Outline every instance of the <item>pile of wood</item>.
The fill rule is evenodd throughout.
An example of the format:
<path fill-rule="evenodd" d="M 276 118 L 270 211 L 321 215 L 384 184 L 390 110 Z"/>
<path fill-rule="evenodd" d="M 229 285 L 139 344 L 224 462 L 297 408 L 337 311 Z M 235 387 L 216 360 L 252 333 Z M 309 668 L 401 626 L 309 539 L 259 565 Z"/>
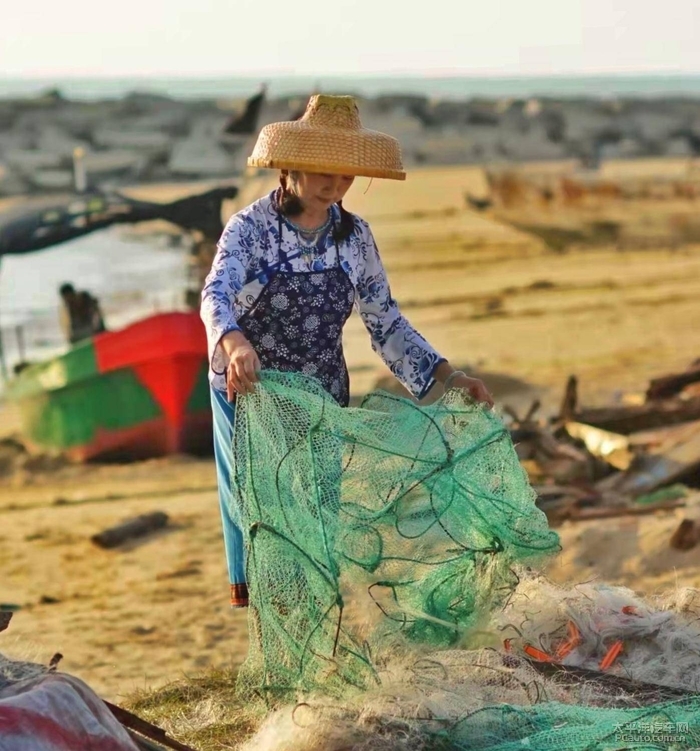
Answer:
<path fill-rule="evenodd" d="M 651 380 L 645 395 L 638 402 L 591 409 L 579 407 L 577 377 L 570 377 L 559 413 L 555 418 L 545 421 L 534 419 L 540 405 L 536 402 L 522 419 L 511 410 L 511 433 L 519 456 L 539 494 L 539 504 L 554 525 L 568 519 L 604 518 L 609 516 L 645 514 L 686 505 L 700 486 L 700 360 L 684 371 Z M 686 549 L 700 541 L 700 523 L 692 523 L 679 538 L 679 545 Z"/>

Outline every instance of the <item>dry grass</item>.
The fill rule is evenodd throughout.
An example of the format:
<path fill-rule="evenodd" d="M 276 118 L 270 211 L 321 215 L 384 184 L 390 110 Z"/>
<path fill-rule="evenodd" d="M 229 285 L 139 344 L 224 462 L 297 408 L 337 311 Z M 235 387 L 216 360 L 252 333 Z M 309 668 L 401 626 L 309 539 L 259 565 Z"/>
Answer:
<path fill-rule="evenodd" d="M 153 691 L 143 690 L 130 696 L 124 706 L 144 719 L 162 728 L 175 739 L 200 751 L 218 751 L 236 748 L 255 733 L 263 716 L 255 712 L 237 696 L 235 690 L 236 674 L 234 669 L 215 668 L 204 672 L 194 677 L 185 678 Z"/>

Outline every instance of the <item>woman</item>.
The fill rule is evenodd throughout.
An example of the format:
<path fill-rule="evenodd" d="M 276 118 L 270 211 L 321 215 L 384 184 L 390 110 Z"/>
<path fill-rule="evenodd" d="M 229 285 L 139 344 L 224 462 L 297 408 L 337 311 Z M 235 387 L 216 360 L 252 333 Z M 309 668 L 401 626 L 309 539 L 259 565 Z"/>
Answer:
<path fill-rule="evenodd" d="M 248 606 L 243 537 L 230 514 L 234 397 L 253 391 L 260 369 L 300 372 L 317 379 L 342 407 L 349 403 L 349 378 L 342 347 L 342 329 L 355 305 L 370 335 L 373 348 L 408 389 L 419 399 L 437 382 L 468 391 L 471 396 L 490 405 L 494 404 L 482 382 L 455 371 L 406 321 L 392 296 L 374 239 L 367 223 L 346 211 L 341 203 L 356 176 L 405 179 L 398 143 L 387 135 L 363 129 L 353 97 L 312 96 L 302 120 L 272 124 L 263 128 L 248 165 L 281 170 L 280 188 L 234 215 L 225 228 L 202 294 L 202 317 L 207 329 L 210 358 L 215 450 L 219 492 L 233 608 Z"/>

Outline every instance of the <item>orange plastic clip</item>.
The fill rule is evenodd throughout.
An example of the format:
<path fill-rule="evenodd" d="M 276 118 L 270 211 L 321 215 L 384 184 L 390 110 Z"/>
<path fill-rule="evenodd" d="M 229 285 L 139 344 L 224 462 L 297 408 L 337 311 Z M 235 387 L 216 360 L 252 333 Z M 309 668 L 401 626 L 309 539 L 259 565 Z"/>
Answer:
<path fill-rule="evenodd" d="M 628 605 L 622 607 L 622 613 L 628 615 L 632 615 L 639 616 L 639 614 L 638 609 L 634 606 Z"/>
<path fill-rule="evenodd" d="M 568 638 L 560 644 L 555 653 L 555 657 L 558 659 L 563 659 L 579 645 L 581 641 L 581 635 L 579 630 L 573 621 L 568 621 L 567 626 L 567 630 Z"/>
<path fill-rule="evenodd" d="M 557 661 L 553 657 L 542 651 L 535 648 L 530 645 L 525 645 L 524 652 L 535 660 L 542 662 L 547 662 L 552 663 Z"/>
<path fill-rule="evenodd" d="M 578 628 L 574 622 L 570 620 L 567 625 L 567 632 L 569 636 L 569 641 L 574 641 L 578 644 L 581 640 L 581 634 Z"/>
<path fill-rule="evenodd" d="M 599 669 L 602 671 L 606 670 L 613 665 L 620 654 L 623 650 L 623 642 L 619 639 L 610 647 L 599 665 Z"/>

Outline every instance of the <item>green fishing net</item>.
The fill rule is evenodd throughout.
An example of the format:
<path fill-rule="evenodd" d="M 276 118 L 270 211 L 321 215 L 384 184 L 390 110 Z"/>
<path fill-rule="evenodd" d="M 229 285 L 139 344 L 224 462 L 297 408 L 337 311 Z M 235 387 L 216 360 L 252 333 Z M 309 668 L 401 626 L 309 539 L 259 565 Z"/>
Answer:
<path fill-rule="evenodd" d="M 380 392 L 368 396 L 360 409 L 341 409 L 315 380 L 296 374 L 266 373 L 255 393 L 238 401 L 234 437 L 234 514 L 246 537 L 251 626 L 248 658 L 239 674 L 239 688 L 273 700 L 321 689 L 326 695 L 345 696 L 350 688 L 365 689 L 379 682 L 374 656 L 379 645 L 402 640 L 432 648 L 448 648 L 512 591 L 516 581 L 512 565 L 533 562 L 558 548 L 558 536 L 549 529 L 514 450 L 507 428 L 495 413 L 473 403 L 459 391 L 451 391 L 432 406 L 417 406 L 408 400 Z"/>
<path fill-rule="evenodd" d="M 312 378 L 268 372 L 254 394 L 238 400 L 233 445 L 235 463 L 233 513 L 245 535 L 250 596 L 248 657 L 238 673 L 238 694 L 276 708 L 247 748 L 386 751 L 569 751 L 700 748 L 700 697 L 682 691 L 622 686 L 601 675 L 543 677 L 526 658 L 491 647 L 474 648 L 474 635 L 496 623 L 489 617 L 505 610 L 522 573 L 544 561 L 559 546 L 557 534 L 550 530 L 514 449 L 507 429 L 497 415 L 453 390 L 429 407 L 381 392 L 368 395 L 360 409 L 341 409 Z"/>

